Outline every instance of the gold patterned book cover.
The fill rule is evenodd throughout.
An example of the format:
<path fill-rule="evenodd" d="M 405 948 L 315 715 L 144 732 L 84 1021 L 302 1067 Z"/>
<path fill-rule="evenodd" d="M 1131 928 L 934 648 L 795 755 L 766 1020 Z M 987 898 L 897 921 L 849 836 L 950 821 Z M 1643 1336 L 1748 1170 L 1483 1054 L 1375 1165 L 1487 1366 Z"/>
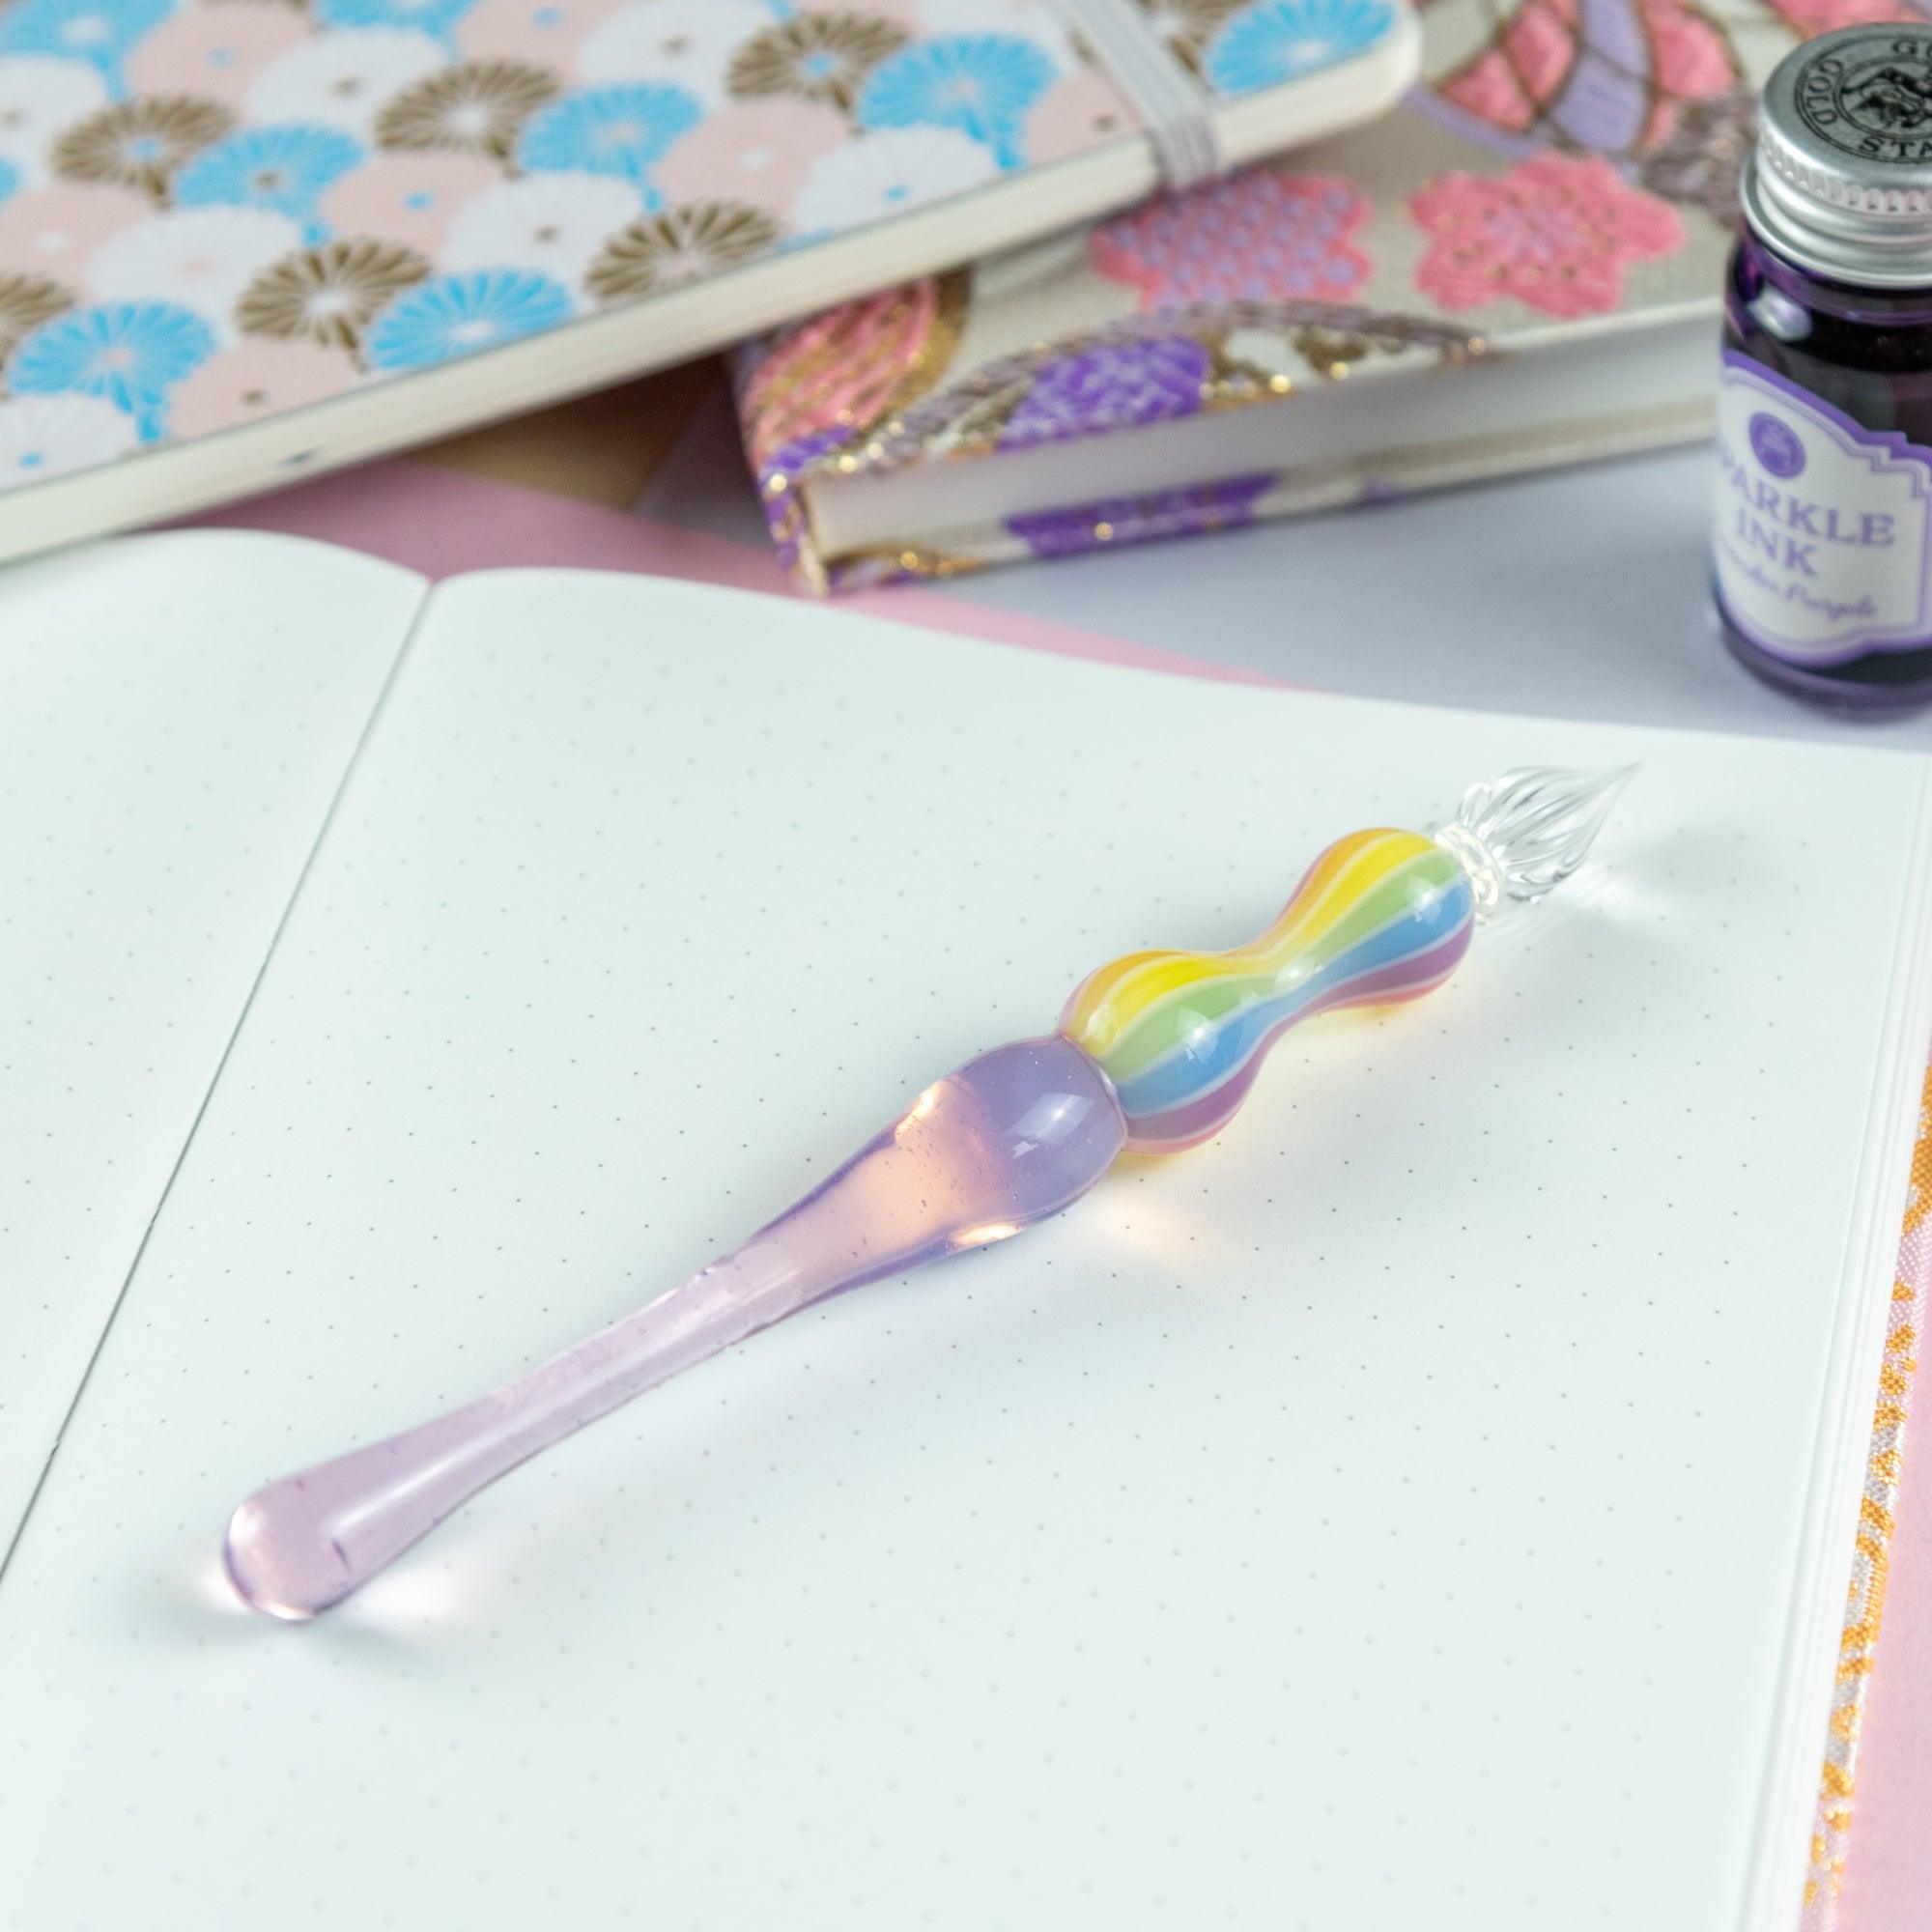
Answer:
<path fill-rule="evenodd" d="M 744 354 L 738 377 L 744 436 L 779 546 L 806 582 L 821 587 L 927 575 L 1199 530 L 1699 437 L 1709 430 L 1720 283 L 1759 83 L 1798 40 L 1854 21 L 1919 17 L 1903 0 L 1428 0 L 1423 79 L 1395 115 L 1177 197 L 1166 197 L 956 273 L 919 281 L 784 329 Z M 1228 0 L 1145 0 L 1179 56 L 1210 71 Z"/>

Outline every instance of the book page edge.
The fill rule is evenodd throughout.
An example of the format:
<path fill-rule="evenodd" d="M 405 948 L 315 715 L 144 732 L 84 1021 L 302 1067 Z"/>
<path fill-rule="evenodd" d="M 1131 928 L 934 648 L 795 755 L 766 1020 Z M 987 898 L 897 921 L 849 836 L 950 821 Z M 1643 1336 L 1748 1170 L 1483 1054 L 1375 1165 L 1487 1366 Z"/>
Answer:
<path fill-rule="evenodd" d="M 1742 1932 L 1791 1932 L 1800 1921 L 1820 1764 L 1826 1740 L 1883 1351 L 1897 1239 L 1907 1207 L 1916 1119 L 1932 1028 L 1932 758 L 1923 762 L 1894 955 L 1897 970 L 1881 1037 L 1874 1098 L 1848 1235 L 1794 1571 L 1791 1602 L 1737 1922 Z"/>

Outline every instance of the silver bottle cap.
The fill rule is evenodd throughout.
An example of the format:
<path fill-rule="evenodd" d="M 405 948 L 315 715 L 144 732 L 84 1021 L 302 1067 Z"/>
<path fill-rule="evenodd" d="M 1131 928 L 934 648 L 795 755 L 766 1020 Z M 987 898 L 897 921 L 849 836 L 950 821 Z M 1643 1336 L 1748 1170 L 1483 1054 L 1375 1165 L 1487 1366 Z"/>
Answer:
<path fill-rule="evenodd" d="M 1756 151 L 1745 170 L 1742 199 L 1748 223 L 1772 248 L 1803 269 L 1835 280 L 1878 288 L 1932 287 L 1932 26 L 1887 24 L 1842 28 L 1798 47 L 1778 64 L 1764 88 Z"/>

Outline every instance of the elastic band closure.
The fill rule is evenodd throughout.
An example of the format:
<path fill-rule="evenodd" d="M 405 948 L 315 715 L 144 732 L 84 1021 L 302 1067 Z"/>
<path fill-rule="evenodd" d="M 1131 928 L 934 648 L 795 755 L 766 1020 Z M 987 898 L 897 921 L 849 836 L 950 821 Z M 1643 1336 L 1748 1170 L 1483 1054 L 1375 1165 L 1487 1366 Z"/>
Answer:
<path fill-rule="evenodd" d="M 1227 171 L 1210 95 L 1154 29 L 1135 0 L 1058 0 L 1061 7 L 1137 112 L 1154 151 L 1164 185 L 1177 193 L 1216 178 Z"/>

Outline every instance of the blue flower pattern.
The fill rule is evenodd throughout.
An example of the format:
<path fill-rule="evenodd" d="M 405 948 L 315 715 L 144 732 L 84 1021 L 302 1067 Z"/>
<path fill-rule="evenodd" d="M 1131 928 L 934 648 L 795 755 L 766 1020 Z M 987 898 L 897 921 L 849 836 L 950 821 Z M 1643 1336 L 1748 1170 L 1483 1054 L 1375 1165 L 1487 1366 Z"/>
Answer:
<path fill-rule="evenodd" d="M 348 28 L 412 28 L 446 42 L 451 29 L 472 6 L 475 0 L 316 0 L 316 12 L 327 25 Z"/>
<path fill-rule="evenodd" d="M 558 43 L 552 57 L 500 41 L 502 21 L 483 22 L 484 0 L 297 0 L 263 16 L 243 0 L 0 0 L 0 89 L 26 108 L 25 134 L 0 132 L 0 197 L 9 217 L 0 275 L 46 271 L 35 242 L 38 190 L 56 180 L 55 149 L 111 102 L 143 101 L 127 128 L 90 127 L 80 149 L 150 173 L 139 185 L 161 221 L 183 209 L 271 212 L 310 249 L 333 238 L 427 257 L 425 278 L 400 289 L 372 321 L 351 303 L 328 342 L 303 346 L 303 381 L 346 389 L 560 327 L 592 299 L 558 270 L 555 241 L 470 208 L 521 177 L 550 198 L 588 265 L 642 213 L 710 197 L 707 122 L 747 109 L 726 82 L 742 46 L 814 7 L 838 11 L 848 0 L 769 0 L 734 7 L 702 61 L 634 32 L 579 68 L 568 43 L 615 0 L 493 0 Z M 947 25 L 895 0 L 849 0 L 853 12 L 893 23 L 853 71 L 858 98 L 790 109 L 755 103 L 779 125 L 796 112 L 804 154 L 781 153 L 758 250 L 803 252 L 873 217 L 893 192 L 884 176 L 902 165 L 908 201 L 959 192 L 972 181 L 1113 137 L 1093 120 L 1068 40 L 1033 0 L 978 0 Z M 144 442 L 212 432 L 230 402 L 229 358 L 259 355 L 253 327 L 185 275 L 156 280 L 153 299 L 94 300 L 80 264 L 61 281 L 77 305 L 0 348 L 0 395 L 89 398 L 87 408 L 41 408 L 47 421 L 73 423 L 70 468 L 111 459 L 115 410 Z M 1220 0 L 1196 14 L 1220 21 L 1199 56 L 1221 93 L 1246 92 L 1338 59 L 1394 26 L 1390 0 Z M 269 106 L 253 85 L 271 59 L 308 57 L 344 33 L 381 47 L 440 46 L 443 67 L 373 64 L 370 95 L 353 113 Z M 384 118 L 393 100 L 440 77 L 445 104 L 409 107 L 402 134 Z M 795 87 L 822 86 L 837 60 L 805 61 Z M 273 28 L 237 40 L 218 16 Z M 273 223 L 236 221 L 237 246 Z M 711 268 L 698 245 L 679 272 Z M 122 246 L 139 248 L 139 215 Z M 782 74 L 773 94 L 799 98 Z M 616 225 L 578 236 L 589 220 Z"/>
<path fill-rule="evenodd" d="M 682 87 L 662 83 L 633 83 L 600 87 L 570 95 L 542 110 L 526 126 L 519 146 L 519 161 L 532 171 L 580 170 L 628 179 L 644 194 L 647 206 L 657 206 L 658 197 L 648 182 L 651 168 L 677 139 L 705 118 L 699 102 Z"/>
<path fill-rule="evenodd" d="M 1373 45 L 1392 29 L 1395 14 L 1387 0 L 1267 0 L 1236 15 L 1223 25 L 1207 50 L 1206 65 L 1208 81 L 1222 94 L 1237 96 L 1283 84 L 1335 64 Z"/>
<path fill-rule="evenodd" d="M 132 417 L 141 440 L 155 441 L 163 432 L 167 392 L 213 353 L 215 341 L 210 324 L 191 310 L 171 302 L 111 302 L 85 308 L 52 320 L 29 334 L 17 348 L 8 369 L 10 386 L 18 394 L 80 393 L 104 399 Z"/>
<path fill-rule="evenodd" d="M 332 128 L 286 125 L 259 128 L 232 135 L 202 152 L 183 170 L 176 183 L 176 200 L 183 206 L 242 206 L 265 209 L 303 222 L 313 241 L 326 232 L 314 216 L 315 202 L 324 190 L 361 162 L 364 149 L 355 139 Z"/>
<path fill-rule="evenodd" d="M 371 368 L 400 370 L 431 366 L 554 327 L 570 317 L 573 302 L 565 289 L 547 275 L 513 270 L 493 270 L 438 278 L 405 293 L 375 322 L 366 346 Z"/>
<path fill-rule="evenodd" d="M 95 67 L 115 96 L 125 96 L 124 60 L 134 44 L 172 13 L 175 0 L 15 0 L 0 7 L 0 54 L 28 54 L 83 61 Z"/>
<path fill-rule="evenodd" d="M 857 107 L 863 125 L 877 128 L 928 125 L 953 128 L 989 147 L 1003 169 L 1023 165 L 1023 126 L 1027 113 L 1057 77 L 1053 63 L 1036 43 L 1009 34 L 952 35 L 910 45 L 882 63 L 869 76 Z"/>

